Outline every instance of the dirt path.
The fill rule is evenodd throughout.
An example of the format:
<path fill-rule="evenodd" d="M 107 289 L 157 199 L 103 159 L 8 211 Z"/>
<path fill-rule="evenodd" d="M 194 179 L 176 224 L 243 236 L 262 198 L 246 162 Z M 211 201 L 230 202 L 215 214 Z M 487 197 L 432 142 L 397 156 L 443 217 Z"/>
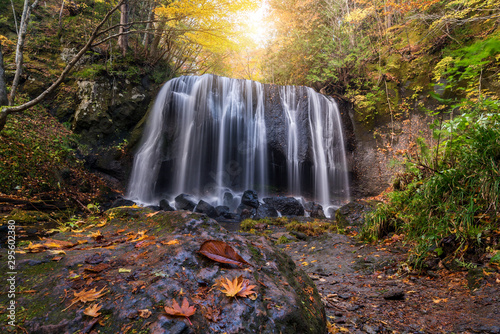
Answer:
<path fill-rule="evenodd" d="M 278 246 L 294 259 L 297 265 L 306 271 L 315 282 L 326 306 L 327 315 L 332 325 L 331 332 L 370 333 L 500 333 L 500 273 L 490 268 L 477 268 L 482 278 L 479 282 L 473 282 L 467 271 L 452 273 L 445 269 L 441 269 L 426 276 L 411 275 L 401 264 L 408 251 L 398 242 L 376 246 L 360 244 L 354 237 L 335 234 L 328 234 L 318 237 L 311 237 L 304 241 L 298 241 Z M 469 289 L 469 284 L 477 283 L 480 287 L 474 290 Z"/>

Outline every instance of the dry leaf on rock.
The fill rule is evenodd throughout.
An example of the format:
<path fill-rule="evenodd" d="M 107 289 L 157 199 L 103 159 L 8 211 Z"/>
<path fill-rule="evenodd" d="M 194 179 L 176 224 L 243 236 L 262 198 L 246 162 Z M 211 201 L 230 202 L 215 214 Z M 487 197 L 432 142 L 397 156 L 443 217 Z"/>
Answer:
<path fill-rule="evenodd" d="M 146 309 L 141 309 L 143 310 L 138 310 L 138 313 L 139 317 L 144 318 L 145 318 L 145 319 L 150 317 L 152 313 L 150 310 Z"/>
<path fill-rule="evenodd" d="M 151 217 L 159 213 L 161 211 L 157 211 L 155 212 L 149 213 L 144 216 L 148 217 Z"/>
<path fill-rule="evenodd" d="M 35 253 L 44 251 L 48 249 L 63 249 L 70 248 L 78 244 L 66 241 L 51 239 L 45 239 L 43 243 L 37 244 L 30 243 L 26 248 L 29 252 Z"/>
<path fill-rule="evenodd" d="M 237 276 L 232 281 L 225 277 L 226 281 L 221 283 L 222 287 L 220 291 L 224 293 L 229 297 L 236 297 L 236 296 L 245 298 L 257 293 L 251 289 L 257 286 L 253 285 L 249 285 L 249 280 L 241 278 L 243 276 Z"/>
<path fill-rule="evenodd" d="M 164 308 L 166 313 L 173 316 L 183 316 L 187 318 L 191 325 L 193 325 L 192 324 L 188 317 L 194 314 L 196 310 L 196 308 L 192 306 L 189 306 L 189 302 L 188 302 L 187 298 L 184 298 L 181 306 L 180 307 L 178 303 L 174 298 L 172 302 L 172 307 L 169 307 L 165 306 Z"/>
<path fill-rule="evenodd" d="M 84 314 L 93 317 L 97 317 L 102 313 L 98 313 L 98 311 L 103 307 L 98 304 L 94 304 L 94 305 L 88 307 L 84 309 Z"/>
<path fill-rule="evenodd" d="M 171 240 L 167 242 L 166 241 L 162 241 L 160 242 L 164 245 L 175 245 L 180 243 L 179 240 L 175 239 L 173 240 Z"/>
<path fill-rule="evenodd" d="M 83 302 L 84 303 L 94 301 L 98 298 L 104 295 L 107 291 L 103 291 L 106 289 L 105 287 L 98 291 L 97 292 L 96 288 L 87 291 L 85 289 L 79 292 L 74 292 L 74 297 L 75 297 L 72 301 L 72 302 L 65 310 L 69 308 L 73 305 L 79 302 Z"/>
<path fill-rule="evenodd" d="M 214 240 L 206 240 L 201 246 L 199 252 L 205 256 L 217 262 L 231 264 L 236 265 L 242 267 L 246 265 L 250 266 L 250 264 L 243 259 L 235 250 L 224 241 Z"/>

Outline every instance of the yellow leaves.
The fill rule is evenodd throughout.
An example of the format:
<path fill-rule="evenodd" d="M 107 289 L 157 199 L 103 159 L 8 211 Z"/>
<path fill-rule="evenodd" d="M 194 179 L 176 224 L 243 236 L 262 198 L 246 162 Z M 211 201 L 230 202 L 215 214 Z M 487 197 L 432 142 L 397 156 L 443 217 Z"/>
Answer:
<path fill-rule="evenodd" d="M 33 253 L 41 252 L 50 249 L 63 249 L 70 248 L 78 244 L 79 243 L 74 243 L 66 241 L 51 239 L 45 239 L 44 242 L 37 244 L 33 244 L 31 241 L 29 244 L 26 248 L 27 251 Z"/>
<path fill-rule="evenodd" d="M 446 71 L 450 65 L 451 64 L 453 64 L 454 60 L 452 57 L 449 56 L 442 58 L 434 68 L 433 75 L 434 75 L 433 79 L 437 82 L 438 81 L 442 78 L 442 76 Z"/>
<path fill-rule="evenodd" d="M 175 239 L 169 241 L 168 242 L 162 241 L 160 242 L 164 245 L 175 245 L 180 243 L 179 240 Z"/>
<path fill-rule="evenodd" d="M 99 230 L 96 232 L 92 232 L 89 236 L 89 237 L 94 239 L 95 240 L 102 239 L 103 236 L 102 235 L 100 231 Z"/>
<path fill-rule="evenodd" d="M 97 304 L 95 304 L 93 305 L 88 307 L 84 309 L 84 314 L 93 317 L 97 317 L 102 313 L 98 313 L 98 311 L 103 307 Z"/>
<path fill-rule="evenodd" d="M 0 45 L 4 47 L 8 46 L 9 45 L 16 45 L 13 42 L 6 37 L 2 35 L 0 35 Z"/>
<path fill-rule="evenodd" d="M 243 276 L 237 276 L 232 281 L 225 277 L 226 282 L 221 282 L 222 288 L 219 290 L 224 293 L 229 297 L 236 297 L 236 296 L 245 298 L 257 293 L 253 289 L 256 285 L 249 285 L 249 280 L 241 278 Z"/>
<path fill-rule="evenodd" d="M 357 8 L 352 11 L 345 17 L 345 21 L 347 22 L 356 24 L 361 22 L 374 13 L 375 13 L 375 9 L 372 7 L 369 7 L 365 8 Z"/>

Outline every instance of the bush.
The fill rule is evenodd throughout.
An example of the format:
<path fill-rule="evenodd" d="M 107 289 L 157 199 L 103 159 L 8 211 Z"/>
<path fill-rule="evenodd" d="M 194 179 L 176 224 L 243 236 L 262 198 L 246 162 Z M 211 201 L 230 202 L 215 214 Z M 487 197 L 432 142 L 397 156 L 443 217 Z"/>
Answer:
<path fill-rule="evenodd" d="M 424 259 L 434 250 L 439 253 L 439 241 L 449 235 L 454 235 L 458 242 L 453 256 L 464 258 L 467 250 L 484 248 L 482 236 L 485 230 L 499 228 L 500 220 L 497 214 L 500 210 L 500 117 L 498 104 L 486 102 L 469 109 L 464 114 L 444 123 L 440 126 L 435 125 L 434 132 L 439 144 L 431 149 L 420 142 L 421 148 L 419 157 L 413 157 L 407 161 L 407 172 L 413 174 L 412 182 L 402 191 L 397 191 L 390 194 L 388 203 L 380 205 L 375 211 L 368 214 L 362 233 L 363 239 L 372 241 L 382 237 L 391 232 L 404 233 L 408 242 L 413 245 L 409 261 L 415 268 L 421 268 Z"/>

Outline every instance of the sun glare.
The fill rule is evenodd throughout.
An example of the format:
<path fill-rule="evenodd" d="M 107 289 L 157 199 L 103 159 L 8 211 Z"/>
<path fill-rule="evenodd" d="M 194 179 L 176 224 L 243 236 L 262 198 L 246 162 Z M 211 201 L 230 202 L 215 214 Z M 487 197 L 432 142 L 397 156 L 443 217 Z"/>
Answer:
<path fill-rule="evenodd" d="M 262 1 L 258 9 L 249 12 L 244 15 L 244 24 L 246 32 L 256 45 L 258 47 L 263 47 L 269 36 L 268 32 L 270 31 L 268 24 L 265 19 L 268 7 L 266 1 Z"/>

